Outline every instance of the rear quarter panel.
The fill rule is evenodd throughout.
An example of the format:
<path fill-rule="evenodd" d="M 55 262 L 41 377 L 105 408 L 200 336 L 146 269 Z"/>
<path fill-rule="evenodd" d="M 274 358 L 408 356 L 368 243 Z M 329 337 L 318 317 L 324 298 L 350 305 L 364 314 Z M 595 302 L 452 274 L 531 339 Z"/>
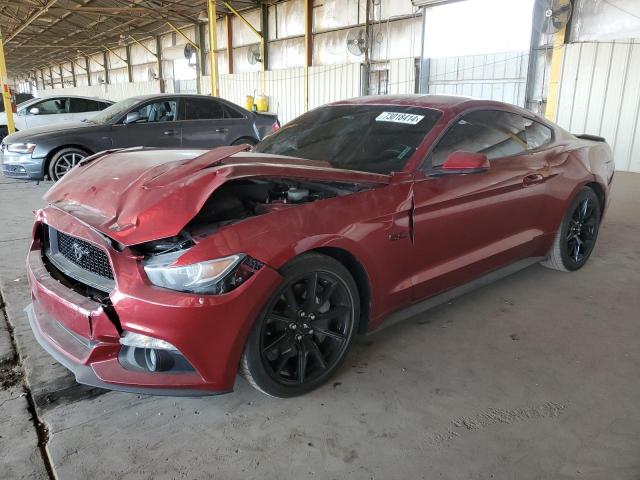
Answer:
<path fill-rule="evenodd" d="M 556 232 L 572 198 L 587 184 L 598 184 L 605 198 L 604 210 L 609 201 L 610 186 L 613 176 L 614 164 L 610 147 L 605 143 L 582 140 L 562 131 L 556 142 L 549 150 L 547 157 L 549 169 L 549 178 L 547 182 L 547 192 L 544 208 L 544 230 L 552 237 Z"/>

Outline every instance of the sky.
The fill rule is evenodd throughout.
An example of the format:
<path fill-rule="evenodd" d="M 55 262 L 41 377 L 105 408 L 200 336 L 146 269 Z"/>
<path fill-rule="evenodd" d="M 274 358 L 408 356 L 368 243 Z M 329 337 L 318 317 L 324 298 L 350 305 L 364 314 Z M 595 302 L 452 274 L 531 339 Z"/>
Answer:
<path fill-rule="evenodd" d="M 469 55 L 514 51 L 528 51 L 530 42 L 533 0 L 467 0 L 467 1 L 427 8 L 425 39 L 425 57 L 439 57 Z"/>

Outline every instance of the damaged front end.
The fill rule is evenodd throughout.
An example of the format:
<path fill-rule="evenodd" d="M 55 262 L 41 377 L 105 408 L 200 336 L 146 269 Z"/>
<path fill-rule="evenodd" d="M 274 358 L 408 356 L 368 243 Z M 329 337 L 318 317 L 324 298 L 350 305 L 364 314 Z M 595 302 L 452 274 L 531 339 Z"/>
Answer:
<path fill-rule="evenodd" d="M 27 262 L 33 302 L 28 316 L 37 339 L 48 352 L 75 373 L 80 383 L 133 392 L 179 395 L 227 392 L 232 389 L 245 337 L 268 297 L 282 278 L 255 246 L 255 242 L 269 243 L 289 232 L 280 231 L 277 223 L 305 205 L 319 204 L 386 183 L 385 176 L 336 171 L 326 166 L 251 154 L 227 159 L 230 150 L 226 150 L 185 159 L 185 152 L 165 154 L 172 160 L 163 162 L 155 158 L 165 152 L 140 150 L 110 154 L 78 167 L 47 193 L 48 206 L 37 214 L 34 239 Z M 242 233 L 242 226 L 251 224 L 251 234 Z M 114 163 L 128 161 L 128 166 L 118 169 Z"/>

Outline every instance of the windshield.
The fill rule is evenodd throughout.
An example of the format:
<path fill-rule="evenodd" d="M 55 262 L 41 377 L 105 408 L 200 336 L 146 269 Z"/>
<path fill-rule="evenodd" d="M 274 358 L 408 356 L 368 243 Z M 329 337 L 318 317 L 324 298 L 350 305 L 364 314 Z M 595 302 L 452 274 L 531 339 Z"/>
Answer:
<path fill-rule="evenodd" d="M 112 124 L 123 116 L 131 108 L 142 100 L 140 97 L 131 97 L 114 104 L 86 120 L 88 122 L 100 124 Z"/>
<path fill-rule="evenodd" d="M 411 156 L 435 124 L 441 113 L 432 109 L 390 105 L 336 105 L 321 107 L 311 111 L 290 122 L 277 132 L 267 137 L 254 148 L 257 152 L 281 155 L 313 160 L 326 160 L 335 168 L 347 169 L 386 174 L 401 171 Z"/>

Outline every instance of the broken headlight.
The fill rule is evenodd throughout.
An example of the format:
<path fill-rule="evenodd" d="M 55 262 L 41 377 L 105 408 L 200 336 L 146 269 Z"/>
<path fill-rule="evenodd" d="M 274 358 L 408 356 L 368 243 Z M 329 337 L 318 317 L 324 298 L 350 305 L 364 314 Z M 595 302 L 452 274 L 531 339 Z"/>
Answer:
<path fill-rule="evenodd" d="M 174 290 L 192 293 L 213 294 L 221 294 L 234 289 L 246 280 L 256 271 L 262 267 L 262 263 L 244 254 L 238 254 L 230 256 L 182 266 L 172 266 L 179 257 L 186 252 L 182 251 L 168 253 L 151 257 L 142 264 L 151 283 L 158 286 Z"/>

